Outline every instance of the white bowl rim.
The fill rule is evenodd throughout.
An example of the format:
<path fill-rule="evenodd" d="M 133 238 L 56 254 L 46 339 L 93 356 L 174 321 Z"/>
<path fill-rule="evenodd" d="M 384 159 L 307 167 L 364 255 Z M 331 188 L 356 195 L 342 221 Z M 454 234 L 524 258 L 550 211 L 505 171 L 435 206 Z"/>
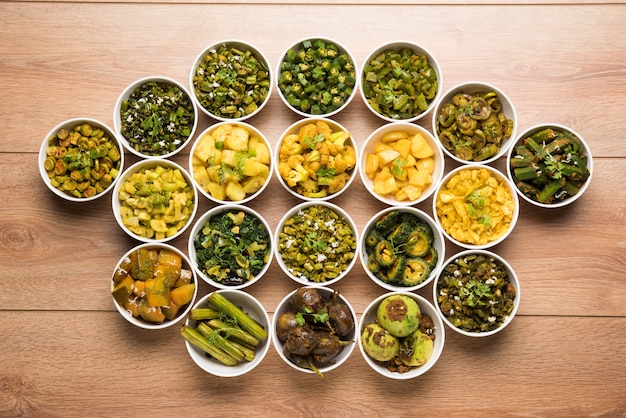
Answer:
<path fill-rule="evenodd" d="M 506 164 L 506 173 L 509 179 L 514 186 L 516 192 L 522 199 L 535 206 L 548 209 L 560 208 L 573 203 L 580 198 L 590 185 L 593 172 L 593 159 L 590 147 L 584 138 L 575 130 L 563 124 L 557 123 L 548 123 L 536 124 L 526 129 L 517 136 L 508 150 Z M 587 168 L 589 172 L 589 176 L 576 195 L 567 198 L 559 202 L 551 204 L 541 203 L 530 198 L 520 191 L 515 184 L 511 170 L 510 164 L 516 144 L 533 133 L 546 128 L 555 128 L 558 130 L 565 130 L 575 135 L 582 144 L 587 156 Z"/>
<path fill-rule="evenodd" d="M 375 198 L 386 205 L 393 206 L 414 206 L 423 202 L 432 196 L 436 190 L 444 175 L 445 171 L 445 159 L 441 144 L 428 130 L 421 125 L 405 121 L 398 121 L 385 124 L 375 129 L 366 139 L 363 144 L 359 153 L 359 174 L 363 184 L 369 193 Z M 368 152 L 366 152 L 371 146 L 381 135 L 381 133 L 388 130 L 406 130 L 410 132 L 418 132 L 425 136 L 427 141 L 432 141 L 431 146 L 434 152 L 435 167 L 432 174 L 433 181 L 417 200 L 413 201 L 399 201 L 392 197 L 381 196 L 374 192 L 372 185 L 372 181 L 367 176 L 364 169 L 365 161 Z"/>
<path fill-rule="evenodd" d="M 190 92 L 182 83 L 168 76 L 162 75 L 151 75 L 144 76 L 132 82 L 125 87 L 117 98 L 113 114 L 113 120 L 115 132 L 119 139 L 125 149 L 136 156 L 145 159 L 167 159 L 181 152 L 192 141 L 197 129 L 199 116 L 196 105 Z M 120 112 L 122 101 L 128 98 L 132 92 L 131 90 L 149 81 L 164 82 L 174 85 L 183 91 L 190 99 L 192 104 L 194 115 L 194 122 L 190 134 L 185 142 L 174 151 L 161 155 L 156 156 L 144 154 L 134 149 L 121 132 L 121 119 Z"/>
<path fill-rule="evenodd" d="M 445 239 L 440 227 L 431 216 L 419 208 L 410 206 L 400 207 L 395 206 L 382 209 L 370 218 L 364 227 L 361 236 L 360 254 L 359 255 L 363 269 L 368 277 L 375 283 L 390 292 L 410 292 L 418 290 L 425 287 L 429 284 L 438 276 L 439 272 L 442 267 L 446 252 L 446 244 Z M 441 251 L 438 250 L 438 258 L 434 268 L 423 282 L 414 286 L 403 287 L 384 282 L 377 278 L 366 266 L 367 262 L 366 251 L 364 243 L 365 238 L 368 232 L 379 218 L 384 215 L 393 211 L 408 212 L 427 222 L 433 231 L 434 239 L 434 244 L 438 241 L 441 246 Z"/>
<path fill-rule="evenodd" d="M 48 133 L 42 142 L 39 150 L 38 161 L 39 172 L 42 179 L 50 191 L 56 195 L 66 200 L 73 202 L 87 202 L 95 200 L 105 195 L 113 190 L 123 173 L 125 161 L 124 145 L 115 131 L 102 121 L 88 117 L 76 117 L 65 120 L 59 123 L 53 128 Z M 116 143 L 120 153 L 120 157 L 118 174 L 111 184 L 103 191 L 89 198 L 77 198 L 61 191 L 52 185 L 43 164 L 46 158 L 46 153 L 51 137 L 54 136 L 59 129 L 70 126 L 74 127 L 85 122 L 94 125 L 98 126 L 106 131 Z"/>
<path fill-rule="evenodd" d="M 446 155 L 457 162 L 466 165 L 486 165 L 494 162 L 507 154 L 512 145 L 516 140 L 518 125 L 518 117 L 516 109 L 510 97 L 501 89 L 492 83 L 481 81 L 466 81 L 454 85 L 442 94 L 435 107 L 431 123 L 431 127 L 433 135 Z M 474 161 L 464 160 L 458 157 L 444 147 L 440 142 L 437 135 L 437 115 L 441 107 L 449 101 L 445 99 L 461 91 L 467 92 L 467 88 L 471 93 L 488 89 L 496 92 L 501 102 L 511 108 L 510 115 L 505 115 L 515 122 L 511 136 L 503 142 L 498 153 L 491 157 L 482 161 Z"/>
<path fill-rule="evenodd" d="M 414 292 L 406 291 L 392 291 L 380 295 L 370 302 L 364 310 L 359 322 L 357 336 L 359 349 L 365 361 L 374 371 L 387 378 L 398 380 L 406 380 L 416 378 L 424 374 L 434 367 L 441 355 L 445 346 L 446 333 L 444 323 L 434 305 L 423 296 Z M 374 310 L 384 299 L 394 295 L 404 295 L 416 300 L 422 312 L 424 312 L 424 307 L 432 311 L 432 319 L 434 323 L 436 332 L 435 347 L 431 356 L 427 362 L 423 365 L 415 368 L 408 372 L 403 373 L 391 372 L 382 366 L 376 363 L 364 350 L 362 340 L 362 333 L 363 327 L 371 322 L 367 318 L 375 315 Z"/>
<path fill-rule="evenodd" d="M 292 297 L 298 289 L 294 289 L 281 299 L 277 306 L 270 326 L 272 342 L 277 353 L 283 361 L 295 370 L 309 374 L 314 374 L 314 371 L 300 367 L 293 363 L 287 358 L 282 350 L 284 343 L 279 340 L 276 331 L 276 324 L 281 312 L 281 308 L 289 304 Z M 356 312 L 353 307 L 341 291 L 337 293 L 341 300 L 348 308 L 352 315 L 354 322 L 354 342 L 345 346 L 339 355 L 341 358 L 337 361 L 331 364 L 319 368 L 320 372 L 325 373 L 332 371 L 342 365 L 352 354 L 357 344 L 358 328 L 358 318 Z M 329 287 L 324 287 L 305 285 L 298 288 L 314 288 L 323 293 L 327 293 L 331 298 L 333 293 L 336 290 Z M 320 295 L 324 298 L 325 295 Z"/>
<path fill-rule="evenodd" d="M 500 332 L 510 324 L 516 315 L 520 305 L 521 297 L 520 281 L 515 271 L 508 261 L 498 254 L 492 251 L 483 249 L 474 249 L 470 250 L 464 250 L 449 257 L 444 263 L 432 287 L 433 304 L 441 319 L 449 328 L 464 336 L 473 337 L 487 337 Z M 509 282 L 515 286 L 516 290 L 516 295 L 512 312 L 499 328 L 485 332 L 468 332 L 457 327 L 452 324 L 443 313 L 437 302 L 438 290 L 438 282 L 439 278 L 446 266 L 458 258 L 478 254 L 490 257 L 502 263 L 506 270 L 509 276 Z"/>
<path fill-rule="evenodd" d="M 140 249 L 151 248 L 167 249 L 176 253 L 182 257 L 183 261 L 183 266 L 187 265 L 192 274 L 195 287 L 192 299 L 185 309 L 177 314 L 176 318 L 172 320 L 168 320 L 162 323 L 150 323 L 140 318 L 133 317 L 131 313 L 125 309 L 113 298 L 113 302 L 119 313 L 130 323 L 138 327 L 146 329 L 164 329 L 180 322 L 190 311 L 196 300 L 198 292 L 198 281 L 189 259 L 185 253 L 173 245 L 163 242 L 154 242 L 146 243 L 144 242 L 133 247 L 126 252 L 118 261 L 115 266 L 110 282 L 112 291 L 114 286 L 113 279 L 113 275 L 121 263 L 125 258 L 129 257 L 131 253 Z"/>
<path fill-rule="evenodd" d="M 404 39 L 397 39 L 386 42 L 371 50 L 364 60 L 360 70 L 359 87 L 361 97 L 366 107 L 376 116 L 385 121 L 390 123 L 401 122 L 406 122 L 410 123 L 418 121 L 431 113 L 442 96 L 443 90 L 443 72 L 439 63 L 435 55 L 427 48 L 421 44 Z M 377 54 L 388 49 L 397 49 L 402 46 L 406 46 L 412 48 L 414 52 L 421 53 L 428 57 L 429 64 L 436 71 L 438 86 L 435 96 L 425 111 L 410 118 L 404 119 L 394 119 L 381 114 L 373 109 L 367 100 L 361 84 L 364 82 L 363 72 L 371 59 Z"/>
<path fill-rule="evenodd" d="M 196 365 L 209 374 L 220 377 L 237 377 L 245 374 L 253 370 L 263 361 L 267 354 L 271 343 L 270 330 L 266 329 L 268 336 L 260 345 L 255 352 L 255 359 L 251 362 L 247 362 L 234 366 L 230 366 L 222 365 L 216 360 L 206 357 L 202 351 L 187 341 L 184 342 L 188 353 Z M 261 318 L 251 315 L 254 319 L 262 325 L 269 327 L 271 323 L 267 311 L 263 305 L 256 297 L 249 293 L 236 289 L 219 289 L 205 295 L 201 299 L 197 300 L 192 309 L 205 305 L 209 297 L 214 293 L 221 293 L 227 298 L 235 296 L 238 299 L 244 299 L 254 306 L 257 310 L 261 312 Z M 184 325 L 191 326 L 197 322 L 188 318 Z M 250 314 L 250 309 L 244 308 L 244 312 Z"/>
<path fill-rule="evenodd" d="M 277 63 L 275 72 L 276 76 L 274 82 L 277 93 L 286 107 L 298 115 L 305 118 L 314 117 L 320 117 L 329 118 L 337 114 L 346 108 L 352 101 L 356 95 L 360 81 L 360 72 L 355 57 L 345 45 L 331 37 L 325 36 L 318 36 L 312 35 L 308 36 L 302 37 L 285 48 L 280 55 Z M 333 43 L 341 51 L 347 54 L 354 66 L 355 72 L 355 84 L 351 93 L 346 99 L 342 106 L 330 112 L 313 116 L 311 113 L 307 113 L 295 108 L 288 103 L 286 98 L 283 94 L 278 84 L 280 77 L 283 60 L 288 50 L 300 45 L 301 44 L 306 41 L 314 41 L 317 40 L 321 40 L 327 43 Z"/>
<path fill-rule="evenodd" d="M 197 136 L 194 140 L 189 155 L 188 164 L 190 177 L 198 193 L 202 195 L 212 202 L 220 204 L 244 204 L 250 202 L 261 194 L 268 186 L 271 181 L 275 157 L 269 140 L 261 130 L 247 122 L 242 120 L 227 120 L 220 121 L 208 127 Z M 193 159 L 194 161 L 194 152 L 200 139 L 206 135 L 210 134 L 216 129 L 225 125 L 232 125 L 245 127 L 249 132 L 253 133 L 263 141 L 267 147 L 270 154 L 270 161 L 268 177 L 261 188 L 254 193 L 248 195 L 243 199 L 238 201 L 226 200 L 221 200 L 214 198 L 211 194 L 206 191 L 197 183 L 193 174 L 194 170 Z"/>
<path fill-rule="evenodd" d="M 273 237 L 272 231 L 266 219 L 259 213 L 255 210 L 245 205 L 230 204 L 216 206 L 208 210 L 199 217 L 191 228 L 188 240 L 188 252 L 192 267 L 198 276 L 208 284 L 216 288 L 223 290 L 240 290 L 248 287 L 259 281 L 266 273 L 272 262 L 274 250 Z M 267 262 L 258 274 L 252 279 L 238 285 L 226 285 L 213 280 L 201 271 L 195 259 L 196 251 L 194 245 L 195 239 L 200 229 L 211 217 L 231 210 L 242 211 L 259 219 L 267 231 L 270 241 L 270 245 L 269 258 Z"/>
<path fill-rule="evenodd" d="M 360 240 L 357 226 L 352 217 L 343 209 L 339 206 L 331 202 L 325 201 L 304 201 L 289 209 L 280 219 L 274 232 L 274 258 L 278 263 L 282 272 L 295 282 L 301 286 L 322 287 L 328 287 L 333 285 L 342 279 L 352 270 L 356 263 L 360 250 Z M 353 258 L 344 271 L 334 279 L 323 282 L 314 282 L 301 278 L 295 276 L 289 272 L 282 259 L 279 249 L 279 236 L 285 221 L 289 219 L 302 210 L 312 206 L 325 206 L 339 215 L 351 225 L 357 247 Z"/>
<path fill-rule="evenodd" d="M 520 203 L 514 186 L 506 174 L 495 168 L 489 165 L 483 164 L 465 164 L 455 168 L 442 178 L 434 193 L 432 202 L 433 218 L 444 236 L 454 244 L 465 249 L 472 250 L 483 250 L 491 248 L 503 242 L 513 231 L 519 219 Z M 437 196 L 442 188 L 452 176 L 463 170 L 477 170 L 483 168 L 498 176 L 509 188 L 515 207 L 511 221 L 508 230 L 497 239 L 484 244 L 478 245 L 462 242 L 457 240 L 450 236 L 441 223 L 436 209 Z"/>
<path fill-rule="evenodd" d="M 193 222 L 198 208 L 198 192 L 190 175 L 182 166 L 172 160 L 160 158 L 152 158 L 137 161 L 121 174 L 119 182 L 115 186 L 112 196 L 112 201 L 113 213 L 117 223 L 127 235 L 139 241 L 146 243 L 164 243 L 172 240 L 182 235 Z M 124 226 L 120 218 L 119 211 L 120 205 L 118 195 L 123 182 L 122 180 L 138 171 L 142 168 L 150 168 L 159 165 L 179 169 L 192 189 L 194 197 L 193 209 L 187 222 L 175 235 L 159 240 L 152 238 L 148 238 L 137 235 Z"/>
<path fill-rule="evenodd" d="M 265 62 L 271 87 L 273 83 L 274 74 L 272 72 L 270 61 L 261 49 L 249 42 L 236 38 L 227 38 L 210 44 L 200 51 L 196 56 L 193 62 L 189 75 L 189 79 L 191 96 L 195 106 L 208 116 L 218 121 L 227 122 L 234 122 L 247 120 L 260 113 L 262 109 L 266 106 L 270 99 L 273 89 L 269 88 L 265 99 L 254 112 L 237 118 L 230 118 L 219 116 L 213 113 L 200 104 L 199 100 L 196 95 L 193 80 L 196 69 L 204 55 L 208 51 L 216 48 L 222 45 L 235 45 L 241 47 L 245 47 L 259 59 Z"/>
<path fill-rule="evenodd" d="M 314 202 L 327 201 L 334 199 L 344 193 L 354 181 L 359 174 L 359 158 L 360 154 L 358 146 L 351 132 L 340 123 L 327 117 L 313 116 L 297 120 L 282 132 L 276 144 L 274 152 L 274 157 L 276 161 L 274 165 L 274 172 L 279 182 L 288 193 L 297 198 L 304 201 L 310 201 Z M 319 198 L 313 198 L 304 196 L 298 193 L 286 184 L 279 172 L 280 156 L 280 148 L 284 138 L 290 134 L 296 133 L 297 128 L 310 123 L 315 123 L 319 121 L 324 122 L 334 129 L 344 131 L 350 133 L 350 141 L 355 152 L 356 158 L 356 162 L 349 179 L 344 186 L 338 192 Z"/>

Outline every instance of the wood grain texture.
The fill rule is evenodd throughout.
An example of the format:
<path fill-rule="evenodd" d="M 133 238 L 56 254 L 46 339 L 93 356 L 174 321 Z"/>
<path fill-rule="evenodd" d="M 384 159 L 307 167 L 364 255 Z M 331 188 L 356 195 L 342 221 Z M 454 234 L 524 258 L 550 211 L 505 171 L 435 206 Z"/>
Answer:
<path fill-rule="evenodd" d="M 0 89 L 2 96 L 0 142 L 0 286 L 0 416 L 228 416 L 389 417 L 419 414 L 435 416 L 625 416 L 626 351 L 626 191 L 623 186 L 626 169 L 626 142 L 623 138 L 626 61 L 626 5 L 621 2 L 479 2 L 470 6 L 451 0 L 444 5 L 418 1 L 375 2 L 350 0 L 336 4 L 299 1 L 201 2 L 137 2 L 0 2 Z M 586 138 L 594 155 L 593 182 L 585 195 L 571 207 L 545 211 L 522 202 L 520 219 L 511 237 L 493 249 L 511 263 L 522 282 L 522 302 L 517 318 L 501 335 L 475 341 L 447 330 L 445 351 L 434 369 L 409 383 L 386 380 L 369 369 L 358 350 L 324 380 L 295 371 L 281 361 L 273 346 L 259 368 L 242 378 L 214 378 L 192 364 L 176 328 L 153 332 L 133 328 L 114 310 L 108 284 L 118 258 L 137 243 L 122 233 L 112 214 L 110 194 L 92 203 L 78 205 L 62 201 L 46 189 L 37 170 L 37 152 L 48 131 L 64 119 L 83 116 L 96 118 L 112 126 L 113 108 L 122 89 L 141 76 L 156 74 L 172 77 L 187 85 L 192 60 L 207 44 L 230 37 L 251 41 L 265 52 L 274 67 L 291 41 L 317 34 L 331 37 L 348 46 L 360 66 L 370 51 L 384 42 L 400 39 L 417 41 L 435 54 L 444 72 L 444 90 L 464 81 L 481 80 L 496 84 L 514 100 L 521 130 L 541 122 L 558 122 L 572 127 Z M 272 315 L 279 301 L 296 286 L 274 262 L 263 279 L 248 289 Z M 347 297 L 359 316 L 371 300 L 384 292 L 358 266 L 335 287 Z M 359 179 L 334 202 L 347 209 L 360 229 L 384 206 L 370 196 Z M 251 121 L 274 144 L 297 116 L 286 109 L 275 90 L 267 107 Z M 381 124 L 358 97 L 335 119 L 348 128 L 359 145 Z M 275 228 L 281 216 L 297 202 L 273 179 L 264 194 L 250 203 Z M 188 232 L 171 243 L 186 252 Z M 188 148 L 173 159 L 187 168 Z M 202 115 L 198 133 L 215 122 Z M 417 207 L 432 215 L 432 198 Z M 202 198 L 197 216 L 214 205 Z M 447 257 L 461 250 L 447 242 Z M 214 290 L 201 283 L 199 296 Z M 418 292 L 431 300 L 431 286 Z M 418 123 L 430 129 L 430 116 Z M 127 166 L 137 160 L 127 153 Z M 446 170 L 457 166 L 447 160 Z M 503 170 L 504 160 L 493 165 Z"/>

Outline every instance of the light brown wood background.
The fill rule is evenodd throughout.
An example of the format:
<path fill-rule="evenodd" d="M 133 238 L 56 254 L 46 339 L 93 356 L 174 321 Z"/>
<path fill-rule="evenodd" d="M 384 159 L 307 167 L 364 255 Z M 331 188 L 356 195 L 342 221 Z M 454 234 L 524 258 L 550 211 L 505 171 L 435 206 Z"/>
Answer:
<path fill-rule="evenodd" d="M 353 0 L 340 2 L 281 1 L 255 2 L 73 2 L 9 1 L 0 3 L 0 287 L 0 416 L 360 416 L 626 416 L 626 354 L 626 194 L 625 189 L 626 5 L 622 2 L 477 2 L 370 2 Z M 357 348 L 345 364 L 322 379 L 293 370 L 281 361 L 273 347 L 259 368 L 241 378 L 219 378 L 206 374 L 191 361 L 176 328 L 147 332 L 130 326 L 115 310 L 108 290 L 111 273 L 120 256 L 136 243 L 119 229 L 110 210 L 110 194 L 92 204 L 65 203 L 46 189 L 37 170 L 37 151 L 47 132 L 59 122 L 72 117 L 94 117 L 112 126 L 113 105 L 124 87 L 145 75 L 166 75 L 187 84 L 192 60 L 208 43 L 233 38 L 250 41 L 264 51 L 274 67 L 287 45 L 301 37 L 317 35 L 335 38 L 349 48 L 361 65 L 367 54 L 381 43 L 404 38 L 421 44 L 434 52 L 443 70 L 444 90 L 462 81 L 481 80 L 496 84 L 512 98 L 518 113 L 520 131 L 537 123 L 554 122 L 568 125 L 586 137 L 594 156 L 593 182 L 585 195 L 571 207 L 546 211 L 522 203 L 520 219 L 512 236 L 492 250 L 504 256 L 516 270 L 522 283 L 522 304 L 513 324 L 498 336 L 477 340 L 464 338 L 447 329 L 446 345 L 438 364 L 424 376 L 410 381 L 390 381 L 370 370 Z M 272 315 L 278 302 L 297 285 L 284 276 L 275 262 L 265 277 L 249 289 Z M 270 104 L 250 122 L 264 132 L 273 144 L 296 116 L 285 108 L 274 88 Z M 337 287 L 360 313 L 383 289 L 369 281 L 359 264 Z M 348 210 L 360 228 L 382 207 L 358 181 L 335 202 Z M 335 119 L 348 128 L 359 145 L 382 122 L 367 111 L 359 96 Z M 274 178 L 265 194 L 250 204 L 275 227 L 281 215 L 295 203 Z M 188 233 L 171 243 L 186 251 Z M 202 115 L 198 132 L 216 122 Z M 173 159 L 187 167 L 188 149 Z M 432 214 L 431 199 L 418 207 Z M 203 199 L 198 214 L 213 206 Z M 213 290 L 203 283 L 199 296 Z M 460 250 L 448 243 L 448 256 Z M 431 299 L 431 287 L 418 292 Z M 430 129 L 430 116 L 419 123 Z M 127 166 L 135 160 L 127 153 Z"/>

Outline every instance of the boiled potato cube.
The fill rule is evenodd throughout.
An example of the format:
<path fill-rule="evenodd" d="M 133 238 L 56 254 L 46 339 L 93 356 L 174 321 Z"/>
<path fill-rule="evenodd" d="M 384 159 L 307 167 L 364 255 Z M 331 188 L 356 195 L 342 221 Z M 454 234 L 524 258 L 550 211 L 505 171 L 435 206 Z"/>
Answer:
<path fill-rule="evenodd" d="M 406 158 L 409 154 L 411 151 L 412 147 L 412 143 L 413 142 L 408 139 L 400 139 L 393 143 L 392 148 L 398 152 L 404 157 Z"/>
<path fill-rule="evenodd" d="M 418 159 L 430 157 L 434 155 L 434 151 L 429 145 L 423 135 L 418 133 L 412 137 L 411 153 Z"/>
<path fill-rule="evenodd" d="M 233 201 L 239 201 L 245 199 L 245 192 L 241 184 L 237 182 L 231 181 L 226 184 L 225 189 L 225 193 L 228 198 Z"/>
<path fill-rule="evenodd" d="M 269 171 L 269 166 L 258 161 L 248 158 L 244 160 L 242 172 L 244 176 L 252 177 L 253 176 L 262 176 L 267 177 Z"/>
<path fill-rule="evenodd" d="M 367 154 L 366 157 L 365 168 L 365 172 L 367 176 L 371 179 L 377 171 L 379 167 L 379 160 L 376 154 Z"/>
<path fill-rule="evenodd" d="M 379 165 L 383 165 L 383 166 L 391 162 L 400 156 L 399 152 L 393 149 L 389 149 L 378 153 L 379 163 Z"/>
<path fill-rule="evenodd" d="M 218 182 L 210 182 L 208 185 L 207 189 L 208 191 L 214 199 L 222 201 L 225 200 L 226 195 L 225 192 L 225 185 L 221 184 Z"/>
<path fill-rule="evenodd" d="M 239 126 L 234 126 L 230 134 L 224 140 L 224 144 L 225 148 L 236 151 L 248 151 L 248 145 L 249 133 L 246 128 Z"/>

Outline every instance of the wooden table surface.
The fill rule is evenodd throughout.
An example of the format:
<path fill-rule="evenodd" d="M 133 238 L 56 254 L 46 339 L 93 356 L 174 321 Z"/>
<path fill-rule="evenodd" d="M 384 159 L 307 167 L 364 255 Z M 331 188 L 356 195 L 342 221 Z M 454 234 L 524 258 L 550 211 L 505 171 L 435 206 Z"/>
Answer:
<path fill-rule="evenodd" d="M 453 0 L 444 5 L 413 1 L 286 2 L 252 2 L 95 2 L 7 1 L 0 3 L 0 206 L 0 286 L 0 416 L 360 416 L 626 416 L 626 194 L 625 189 L 626 5 L 622 2 L 479 2 L 470 6 Z M 410 381 L 391 381 L 370 370 L 357 348 L 346 363 L 322 379 L 293 370 L 281 361 L 273 346 L 260 366 L 241 378 L 218 378 L 203 372 L 189 358 L 177 327 L 161 331 L 138 330 L 123 319 L 113 306 L 108 284 L 116 261 L 137 242 L 123 234 L 111 212 L 111 194 L 92 203 L 71 204 L 48 192 L 37 170 L 37 152 L 47 132 L 59 122 L 74 117 L 94 117 L 112 126 L 113 105 L 125 86 L 146 75 L 166 75 L 187 85 L 192 60 L 208 43 L 231 38 L 250 41 L 264 51 L 274 68 L 283 50 L 298 38 L 319 35 L 335 38 L 349 48 L 361 66 L 367 54 L 381 43 L 404 38 L 421 44 L 435 54 L 444 72 L 444 90 L 464 81 L 479 80 L 496 84 L 513 99 L 519 118 L 518 132 L 537 123 L 554 122 L 570 126 L 586 138 L 594 156 L 593 181 L 585 195 L 570 208 L 543 211 L 522 202 L 519 222 L 509 239 L 492 249 L 506 258 L 519 274 L 523 295 L 518 315 L 504 333 L 485 339 L 467 339 L 446 328 L 446 344 L 439 362 L 427 374 Z M 277 303 L 297 285 L 282 274 L 275 260 L 265 278 L 248 289 L 272 315 Z M 366 277 L 360 264 L 336 286 L 360 314 L 370 301 L 385 291 Z M 282 104 L 275 88 L 268 106 L 250 122 L 264 132 L 274 145 L 283 130 L 298 118 Z M 360 228 L 384 206 L 370 197 L 359 179 L 335 202 L 349 211 Z M 285 211 L 296 203 L 274 178 L 262 196 L 250 203 L 274 228 Z M 381 123 L 357 97 L 336 119 L 350 130 L 359 145 Z M 171 243 L 186 252 L 188 233 Z M 187 167 L 189 147 L 173 159 Z M 198 132 L 216 122 L 202 115 Z M 213 206 L 203 198 L 197 216 Z M 431 199 L 417 207 L 432 214 Z M 448 242 L 448 257 L 461 250 Z M 214 290 L 203 282 L 198 296 Z M 417 292 L 431 299 L 431 287 Z M 430 116 L 418 123 L 430 129 Z M 135 160 L 127 153 L 127 167 Z M 503 159 L 493 165 L 504 169 Z"/>

